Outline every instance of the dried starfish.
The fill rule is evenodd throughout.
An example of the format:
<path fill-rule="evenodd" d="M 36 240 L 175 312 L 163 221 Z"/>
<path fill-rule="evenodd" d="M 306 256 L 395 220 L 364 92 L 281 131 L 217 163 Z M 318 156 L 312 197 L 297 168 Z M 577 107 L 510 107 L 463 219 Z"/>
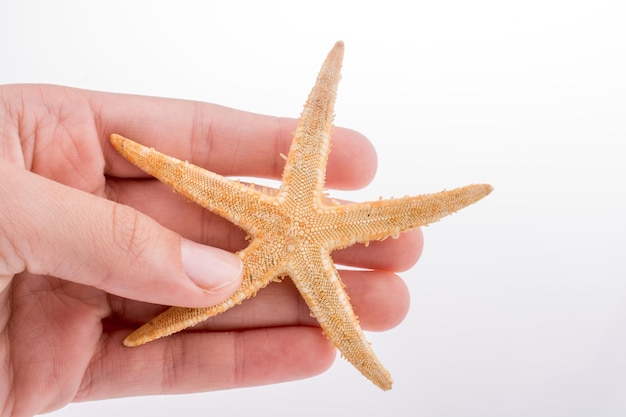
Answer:
<path fill-rule="evenodd" d="M 344 47 L 342 42 L 337 42 L 326 58 L 300 118 L 286 162 L 280 188 L 273 192 L 261 191 L 190 164 L 165 155 L 116 134 L 110 138 L 113 145 L 124 157 L 186 197 L 244 229 L 249 234 L 250 244 L 238 253 L 244 264 L 243 283 L 236 293 L 223 303 L 205 308 L 188 308 L 172 307 L 128 336 L 124 342 L 126 346 L 136 346 L 182 330 L 223 312 L 253 296 L 256 292 L 281 276 L 289 275 L 325 333 L 348 361 L 379 387 L 386 390 L 391 388 L 392 382 L 389 372 L 381 364 L 365 338 L 330 254 L 333 250 L 388 237 L 435 221 L 483 198 L 493 189 L 488 185 L 473 185 L 429 195 L 342 205 L 324 205 L 324 180 L 332 127 L 333 110 L 340 73 Z"/>

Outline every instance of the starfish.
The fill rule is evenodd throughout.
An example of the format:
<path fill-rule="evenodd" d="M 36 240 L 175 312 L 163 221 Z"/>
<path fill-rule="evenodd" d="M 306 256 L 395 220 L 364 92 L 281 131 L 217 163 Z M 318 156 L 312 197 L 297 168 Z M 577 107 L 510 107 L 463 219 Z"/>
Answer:
<path fill-rule="evenodd" d="M 333 250 L 353 245 L 397 236 L 402 232 L 431 223 L 485 197 L 493 188 L 488 184 L 477 184 L 432 194 L 352 204 L 326 203 L 324 185 L 326 164 L 330 149 L 334 105 L 344 50 L 343 42 L 337 42 L 325 60 L 299 120 L 285 165 L 279 190 L 261 190 L 160 153 L 116 134 L 111 135 L 110 142 L 128 160 L 186 197 L 244 229 L 249 235 L 249 245 L 238 253 L 244 264 L 243 281 L 239 289 L 225 302 L 205 308 L 172 307 L 132 333 L 124 341 L 125 346 L 137 346 L 158 338 L 170 335 L 221 313 L 251 297 L 268 284 L 288 275 L 292 280 L 324 332 L 347 360 L 376 385 L 385 390 L 390 389 L 392 384 L 391 376 L 378 359 L 363 333 L 331 256 Z"/>

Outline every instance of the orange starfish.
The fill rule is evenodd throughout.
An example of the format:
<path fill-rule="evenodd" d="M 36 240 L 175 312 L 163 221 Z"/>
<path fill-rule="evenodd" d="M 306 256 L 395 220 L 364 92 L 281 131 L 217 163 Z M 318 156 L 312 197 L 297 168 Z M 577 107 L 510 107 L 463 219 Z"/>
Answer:
<path fill-rule="evenodd" d="M 111 143 L 128 160 L 190 199 L 242 228 L 249 234 L 250 245 L 238 253 L 244 263 L 243 282 L 235 294 L 223 303 L 205 308 L 188 308 L 172 307 L 128 336 L 123 343 L 128 346 L 136 346 L 182 330 L 223 312 L 251 297 L 259 290 L 278 278 L 289 275 L 325 333 L 347 360 L 381 389 L 391 389 L 392 381 L 389 373 L 381 364 L 363 334 L 330 254 L 333 250 L 388 237 L 433 222 L 485 197 L 493 189 L 488 185 L 473 185 L 429 195 L 342 205 L 328 205 L 324 203 L 325 170 L 330 147 L 333 112 L 344 48 L 343 42 L 337 42 L 323 65 L 300 118 L 285 165 L 280 188 L 276 192 L 261 191 L 190 164 L 165 155 L 116 134 L 111 135 Z"/>

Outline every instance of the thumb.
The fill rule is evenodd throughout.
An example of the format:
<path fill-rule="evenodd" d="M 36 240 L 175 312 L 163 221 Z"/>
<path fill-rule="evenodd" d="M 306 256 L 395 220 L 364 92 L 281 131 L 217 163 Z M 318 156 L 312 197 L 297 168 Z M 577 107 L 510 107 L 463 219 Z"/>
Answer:
<path fill-rule="evenodd" d="M 154 303 L 190 307 L 201 307 L 216 304 L 227 299 L 241 285 L 242 263 L 237 255 L 187 240 L 134 209 L 57 183 L 0 160 L 0 200 L 2 204 L 0 215 L 0 283 L 6 283 L 10 277 L 25 270 L 36 274 L 49 275 L 98 288 L 107 292 L 127 298 Z"/>

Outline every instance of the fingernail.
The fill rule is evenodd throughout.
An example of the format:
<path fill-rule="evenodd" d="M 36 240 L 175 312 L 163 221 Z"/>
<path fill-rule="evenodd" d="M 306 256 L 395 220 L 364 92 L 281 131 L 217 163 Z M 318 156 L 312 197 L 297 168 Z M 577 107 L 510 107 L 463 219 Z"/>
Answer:
<path fill-rule="evenodd" d="M 181 247 L 183 264 L 185 271 L 192 281 L 199 287 L 208 291 L 214 291 L 220 288 L 228 285 L 239 279 L 242 272 L 243 266 L 240 258 L 235 254 L 216 248 L 200 244 L 186 239 L 182 239 Z"/>

